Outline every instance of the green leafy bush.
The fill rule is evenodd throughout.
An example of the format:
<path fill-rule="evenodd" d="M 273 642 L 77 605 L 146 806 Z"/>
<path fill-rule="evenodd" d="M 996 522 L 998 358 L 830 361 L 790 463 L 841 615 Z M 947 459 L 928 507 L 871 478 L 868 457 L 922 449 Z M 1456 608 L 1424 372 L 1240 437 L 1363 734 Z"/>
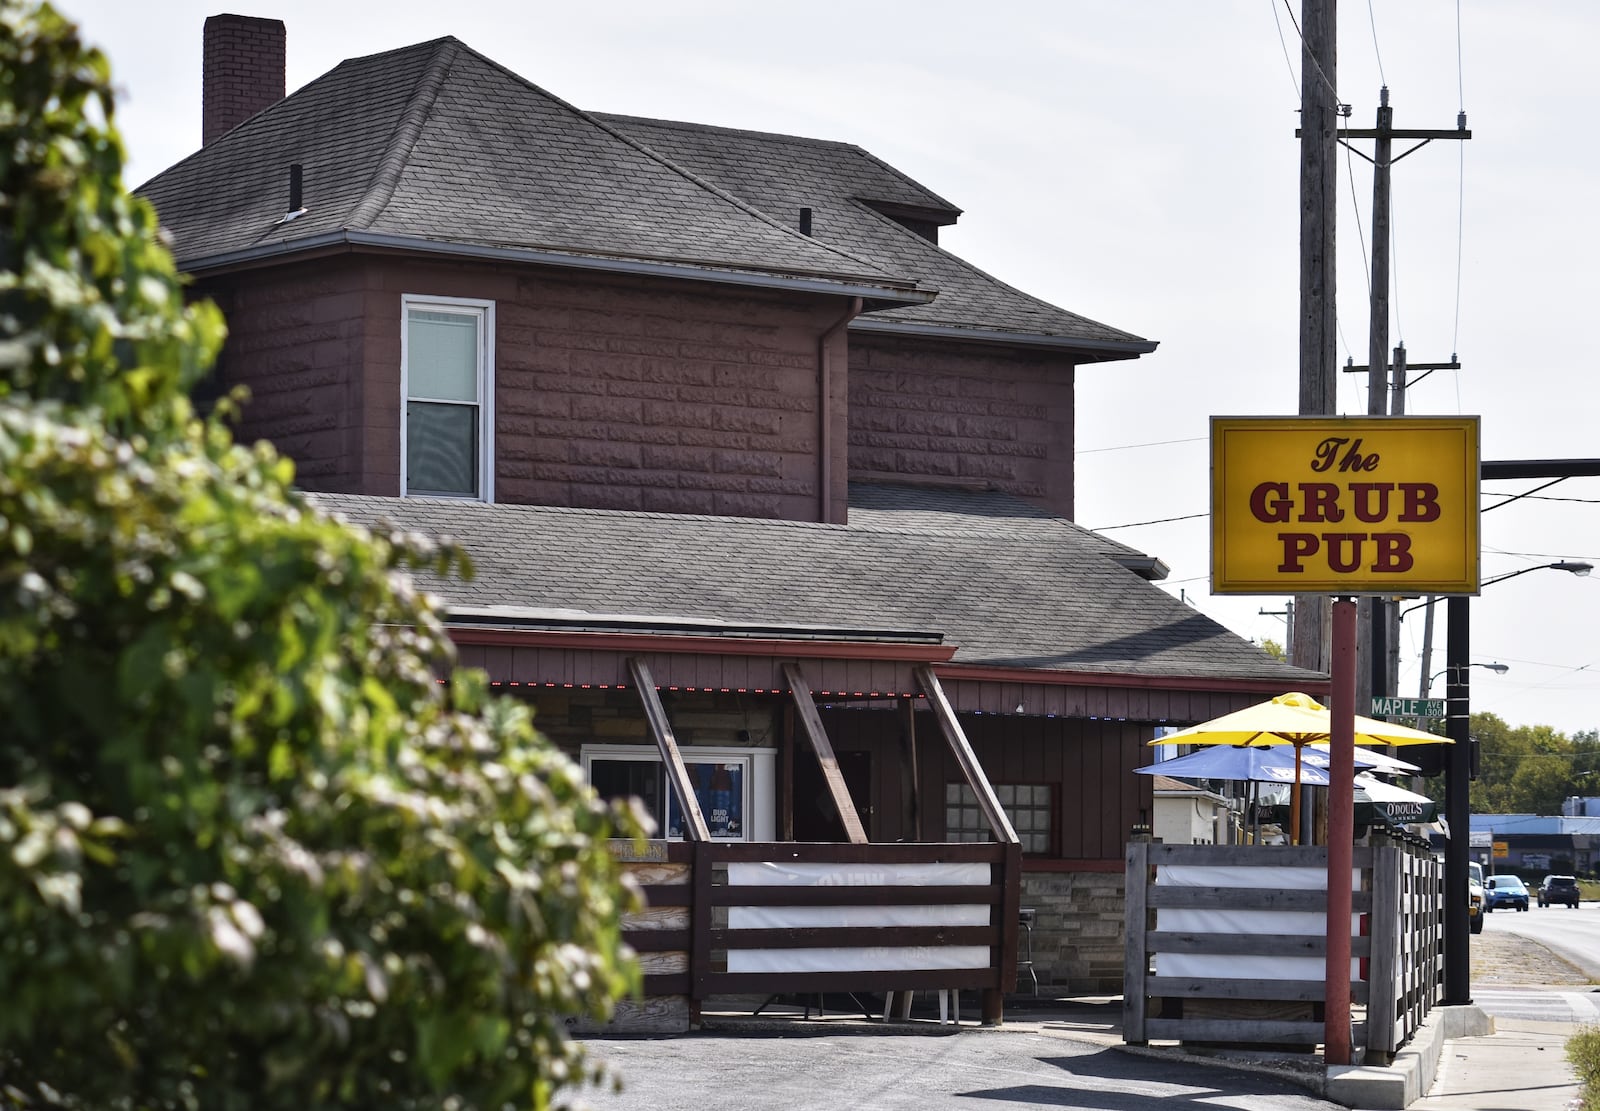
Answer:
<path fill-rule="evenodd" d="M 1572 1065 L 1582 1088 L 1582 1107 L 1587 1108 L 1600 1107 L 1600 1026 L 1585 1026 L 1567 1040 L 1565 1047 L 1567 1058 Z"/>
<path fill-rule="evenodd" d="M 590 1070 L 563 1017 L 604 1015 L 638 980 L 617 925 L 629 899 L 604 839 L 639 834 L 633 818 L 600 805 L 571 764 L 536 734 L 524 706 L 488 697 L 481 675 L 446 672 L 454 656 L 434 603 L 413 591 L 406 569 L 465 567 L 461 554 L 410 535 L 372 536 L 323 517 L 291 489 L 291 467 L 266 447 L 238 447 L 219 418 L 197 418 L 185 396 L 220 347 L 223 323 L 211 305 L 188 305 L 149 206 L 124 191 L 107 66 L 51 8 L 0 1 L 0 1106 L 255 1109 L 546 1107 Z"/>

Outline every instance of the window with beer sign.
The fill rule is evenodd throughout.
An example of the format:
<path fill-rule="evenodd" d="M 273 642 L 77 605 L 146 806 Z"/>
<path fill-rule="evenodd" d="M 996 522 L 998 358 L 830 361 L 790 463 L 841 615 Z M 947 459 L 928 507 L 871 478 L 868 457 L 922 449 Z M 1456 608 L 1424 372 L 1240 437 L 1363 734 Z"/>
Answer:
<path fill-rule="evenodd" d="M 1478 592 L 1479 424 L 1477 417 L 1216 417 L 1212 421 L 1212 589 L 1214 593 L 1441 594 Z"/>

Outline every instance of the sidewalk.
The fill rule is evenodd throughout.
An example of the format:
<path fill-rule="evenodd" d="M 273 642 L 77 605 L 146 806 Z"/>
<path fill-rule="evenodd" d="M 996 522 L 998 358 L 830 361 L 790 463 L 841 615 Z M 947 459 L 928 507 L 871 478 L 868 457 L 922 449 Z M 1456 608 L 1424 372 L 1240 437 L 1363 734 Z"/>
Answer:
<path fill-rule="evenodd" d="M 1574 1031 L 1570 1024 L 1499 1019 L 1494 1035 L 1466 1038 L 1446 1043 L 1437 1079 L 1428 1095 L 1411 1105 L 1411 1111 L 1490 1111 L 1513 1108 L 1523 1111 L 1567 1111 L 1578 1106 L 1579 1088 L 1564 1054 L 1564 1041 Z"/>

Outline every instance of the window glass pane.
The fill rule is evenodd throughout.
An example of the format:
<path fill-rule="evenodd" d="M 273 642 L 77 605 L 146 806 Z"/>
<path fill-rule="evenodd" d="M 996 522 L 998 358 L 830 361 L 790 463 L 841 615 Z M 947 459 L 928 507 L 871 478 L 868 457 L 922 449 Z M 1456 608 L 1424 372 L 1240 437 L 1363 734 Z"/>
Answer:
<path fill-rule="evenodd" d="M 407 316 L 407 357 L 408 391 L 411 397 L 472 402 L 478 402 L 478 317 L 474 315 L 412 309 Z"/>
<path fill-rule="evenodd" d="M 663 774 L 662 766 L 658 761 L 597 758 L 590 762 L 589 779 L 597 794 L 607 801 L 630 797 L 638 798 L 648 812 L 659 824 Z"/>
<path fill-rule="evenodd" d="M 686 767 L 703 817 L 713 839 L 740 840 L 744 839 L 744 764 L 740 762 L 699 763 L 686 761 Z M 669 790 L 668 837 L 681 837 L 685 834 L 683 818 L 674 793 Z"/>
<path fill-rule="evenodd" d="M 472 405 L 449 405 L 409 402 L 407 406 L 406 487 L 408 493 L 478 496 L 478 432 L 479 408 Z"/>

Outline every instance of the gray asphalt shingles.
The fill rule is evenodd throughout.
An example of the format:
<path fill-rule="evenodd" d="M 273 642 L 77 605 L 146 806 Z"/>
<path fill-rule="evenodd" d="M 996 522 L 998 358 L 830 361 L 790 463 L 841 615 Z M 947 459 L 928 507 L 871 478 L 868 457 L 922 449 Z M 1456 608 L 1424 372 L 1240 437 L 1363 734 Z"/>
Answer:
<path fill-rule="evenodd" d="M 1139 337 L 1064 310 L 1016 290 L 873 210 L 868 201 L 913 206 L 950 220 L 959 212 L 950 203 L 865 151 L 850 144 L 631 117 L 586 114 L 450 37 L 345 62 L 140 187 L 155 204 L 183 267 L 233 252 L 351 230 L 465 245 L 514 248 L 791 276 L 822 276 L 851 283 L 939 292 L 931 303 L 878 308 L 871 321 L 1035 336 L 1146 349 Z M 289 165 L 303 166 L 305 214 L 286 222 Z M 796 231 L 801 206 L 814 212 L 814 237 Z"/>
<path fill-rule="evenodd" d="M 182 266 L 220 253 L 349 229 L 459 243 L 532 248 L 590 256 L 669 261 L 771 274 L 818 275 L 882 285 L 909 284 L 840 249 L 798 235 L 465 46 L 447 38 L 343 63 L 140 187 L 156 206 Z M 289 164 L 303 165 L 305 214 L 286 224 Z"/>
<path fill-rule="evenodd" d="M 892 272 L 913 276 L 923 285 L 940 291 L 931 304 L 897 307 L 872 314 L 873 323 L 897 322 L 1018 333 L 1118 344 L 1142 344 L 1140 337 L 1067 311 L 1011 287 L 883 215 L 867 202 L 909 205 L 957 214 L 953 205 L 853 144 L 663 120 L 600 114 L 600 118 L 633 135 L 676 162 L 776 218 L 793 222 L 802 206 L 813 209 L 813 236 L 873 260 Z"/>
<path fill-rule="evenodd" d="M 1288 684 L 1309 674 L 1279 663 L 1249 643 L 1113 562 L 1104 543 L 1064 521 L 1022 520 L 1010 530 L 988 516 L 979 527 L 965 528 L 969 514 L 955 510 L 941 526 L 925 506 L 904 528 L 896 525 L 881 493 L 871 522 L 840 526 L 800 522 L 319 494 L 314 501 L 358 525 L 407 529 L 436 537 L 451 537 L 470 553 L 478 574 L 470 583 L 421 577 L 424 585 L 458 608 L 523 607 L 735 623 L 937 630 L 958 647 L 957 663 L 1140 675 L 1272 679 Z"/>

